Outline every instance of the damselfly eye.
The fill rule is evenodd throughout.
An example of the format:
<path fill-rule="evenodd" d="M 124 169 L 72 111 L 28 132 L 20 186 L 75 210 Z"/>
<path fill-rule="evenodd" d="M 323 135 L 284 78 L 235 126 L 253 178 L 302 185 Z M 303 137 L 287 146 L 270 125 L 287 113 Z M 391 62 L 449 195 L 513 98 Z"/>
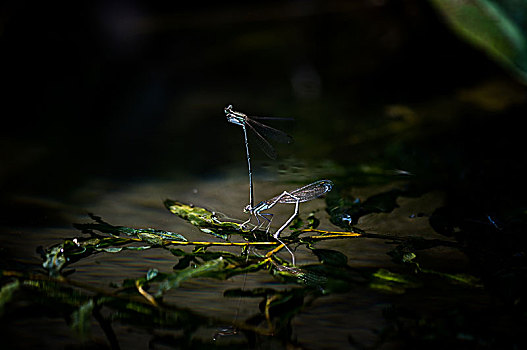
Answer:
<path fill-rule="evenodd" d="M 243 211 L 245 212 L 243 213 L 249 213 L 251 212 L 251 208 L 250 204 L 246 206 Z"/>

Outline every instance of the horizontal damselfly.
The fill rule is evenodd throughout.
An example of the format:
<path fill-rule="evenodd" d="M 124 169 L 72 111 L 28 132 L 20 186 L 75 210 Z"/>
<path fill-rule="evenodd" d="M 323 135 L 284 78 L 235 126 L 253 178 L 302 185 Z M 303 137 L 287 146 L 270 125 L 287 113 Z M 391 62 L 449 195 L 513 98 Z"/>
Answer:
<path fill-rule="evenodd" d="M 294 212 L 291 216 L 273 235 L 274 238 L 282 244 L 288 250 L 292 257 L 292 263 L 295 264 L 295 258 L 292 252 L 279 238 L 280 233 L 287 227 L 298 214 L 299 203 L 309 201 L 319 197 L 332 190 L 333 184 L 330 180 L 320 180 L 291 191 L 284 191 L 279 195 L 267 200 L 260 202 L 256 206 L 248 205 L 244 208 L 244 212 L 248 213 L 251 215 L 247 221 L 242 224 L 243 226 L 250 222 L 252 216 L 254 215 L 258 223 L 254 229 L 260 228 L 263 223 L 259 218 L 265 219 L 268 222 L 266 230 L 268 233 L 272 220 L 273 214 L 269 213 L 263 213 L 278 204 L 295 204 L 295 208 Z"/>

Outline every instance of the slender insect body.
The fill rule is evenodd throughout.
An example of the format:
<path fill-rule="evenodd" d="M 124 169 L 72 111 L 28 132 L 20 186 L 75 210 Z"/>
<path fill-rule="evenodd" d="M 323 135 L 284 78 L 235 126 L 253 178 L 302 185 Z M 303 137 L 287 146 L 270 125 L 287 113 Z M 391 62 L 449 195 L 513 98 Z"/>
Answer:
<path fill-rule="evenodd" d="M 253 230 L 260 228 L 266 220 L 267 224 L 266 231 L 269 232 L 273 214 L 263 212 L 269 210 L 277 204 L 295 204 L 294 212 L 289 218 L 272 236 L 288 250 L 292 257 L 292 263 L 295 264 L 295 258 L 293 253 L 279 238 L 280 234 L 292 221 L 298 214 L 299 203 L 306 202 L 321 196 L 330 191 L 334 184 L 329 180 L 320 180 L 291 191 L 284 191 L 279 195 L 267 200 L 260 202 L 255 206 L 254 203 L 252 174 L 247 134 L 247 126 L 258 137 L 255 139 L 266 155 L 272 159 L 276 159 L 276 152 L 273 147 L 264 136 L 269 137 L 279 142 L 288 143 L 292 143 L 292 138 L 283 132 L 256 121 L 245 114 L 233 110 L 233 106 L 229 104 L 224 110 L 228 122 L 242 127 L 244 134 L 244 138 L 248 165 L 249 181 L 249 204 L 244 208 L 244 212 L 250 214 L 249 219 L 241 225 L 243 227 L 251 221 L 252 216 L 256 217 L 257 223 Z M 260 119 L 288 119 L 286 118 L 257 118 Z"/>
<path fill-rule="evenodd" d="M 295 259 L 294 255 L 291 251 L 279 238 L 280 234 L 292 221 L 298 214 L 299 203 L 309 201 L 319 197 L 330 191 L 334 184 L 329 180 L 320 180 L 292 191 L 285 191 L 281 194 L 268 200 L 260 202 L 259 204 L 254 207 L 250 205 L 245 206 L 244 212 L 251 214 L 248 220 L 242 224 L 243 226 L 250 222 L 252 216 L 254 215 L 258 224 L 252 229 L 254 230 L 260 228 L 263 224 L 259 218 L 264 219 L 267 223 L 266 231 L 269 231 L 273 215 L 270 213 L 263 213 L 278 204 L 295 204 L 294 212 L 290 217 L 272 236 L 284 245 L 291 255 L 293 264 L 295 264 Z"/>
<path fill-rule="evenodd" d="M 246 156 L 248 165 L 249 181 L 249 203 L 252 208 L 254 205 L 254 199 L 253 190 L 252 173 L 248 140 L 247 131 L 247 126 L 258 137 L 255 139 L 266 155 L 272 159 L 276 159 L 277 155 L 272 145 L 268 142 L 264 136 L 269 137 L 279 142 L 289 143 L 293 142 L 290 136 L 283 132 L 258 122 L 252 118 L 241 112 L 234 111 L 232 105 L 228 105 L 224 110 L 228 122 L 241 126 L 243 130 L 246 152 Z M 269 118 L 278 120 L 286 118 Z"/>

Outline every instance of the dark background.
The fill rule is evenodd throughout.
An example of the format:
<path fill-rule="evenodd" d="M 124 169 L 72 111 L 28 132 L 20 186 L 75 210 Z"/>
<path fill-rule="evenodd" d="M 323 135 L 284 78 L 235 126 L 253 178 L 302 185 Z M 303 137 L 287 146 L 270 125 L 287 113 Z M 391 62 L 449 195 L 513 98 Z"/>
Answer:
<path fill-rule="evenodd" d="M 21 196 L 40 196 L 67 201 L 70 193 L 92 178 L 104 178 L 119 181 L 220 176 L 232 164 L 243 164 L 240 129 L 225 122 L 223 108 L 229 104 L 250 114 L 295 117 L 295 124 L 279 125 L 296 138 L 295 146 L 281 149 L 282 160 L 291 157 L 310 166 L 329 160 L 344 167 L 373 163 L 426 175 L 446 173 L 431 180 L 443 187 L 455 188 L 474 182 L 463 176 L 473 173 L 481 184 L 475 191 L 507 181 L 507 193 L 517 192 L 522 182 L 523 156 L 516 156 L 523 146 L 523 119 L 525 88 L 483 53 L 455 36 L 426 1 L 330 1 L 200 2 L 189 4 L 154 4 L 132 1 L 63 4 L 12 2 L 2 5 L 0 40 L 1 52 L 2 113 L 0 176 L 3 222 L 22 225 L 28 222 L 26 205 L 15 199 Z M 419 131 L 410 137 L 394 128 L 388 136 L 383 132 L 394 118 L 405 118 L 404 113 L 389 116 L 388 106 L 405 106 L 419 117 L 426 133 Z M 464 101 L 462 91 L 487 84 L 494 87 L 505 106 L 494 110 L 481 108 L 486 96 L 476 98 L 480 105 Z M 386 144 L 403 138 L 394 148 Z"/>
<path fill-rule="evenodd" d="M 307 125 L 319 143 L 336 140 L 330 134 L 337 129 L 342 134 L 352 133 L 355 120 L 375 118 L 387 103 L 417 103 L 432 96 L 448 94 L 455 88 L 496 71 L 494 64 L 449 32 L 425 1 L 340 1 L 234 2 L 155 5 L 133 1 L 111 1 L 92 4 L 62 4 L 15 2 L 2 5 L 2 116 L 2 193 L 20 190 L 52 193 L 66 191 L 87 176 L 151 177 L 175 169 L 185 169 L 189 174 L 214 171 L 215 166 L 231 160 L 229 149 L 238 142 L 238 131 L 224 124 L 223 107 L 231 103 L 240 110 L 262 115 L 294 115 L 300 125 Z M 340 145 L 331 148 L 332 155 L 342 157 L 351 150 Z"/>

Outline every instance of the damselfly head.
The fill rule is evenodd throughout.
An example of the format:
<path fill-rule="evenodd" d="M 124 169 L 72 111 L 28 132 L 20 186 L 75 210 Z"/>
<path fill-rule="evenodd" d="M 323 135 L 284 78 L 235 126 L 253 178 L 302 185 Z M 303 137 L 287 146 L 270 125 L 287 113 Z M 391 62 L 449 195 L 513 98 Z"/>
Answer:
<path fill-rule="evenodd" d="M 232 110 L 232 105 L 228 105 L 230 106 L 225 107 L 225 114 L 227 117 L 227 121 L 234 124 L 243 126 L 245 125 L 245 121 L 246 115 L 242 113 L 238 112 Z"/>

